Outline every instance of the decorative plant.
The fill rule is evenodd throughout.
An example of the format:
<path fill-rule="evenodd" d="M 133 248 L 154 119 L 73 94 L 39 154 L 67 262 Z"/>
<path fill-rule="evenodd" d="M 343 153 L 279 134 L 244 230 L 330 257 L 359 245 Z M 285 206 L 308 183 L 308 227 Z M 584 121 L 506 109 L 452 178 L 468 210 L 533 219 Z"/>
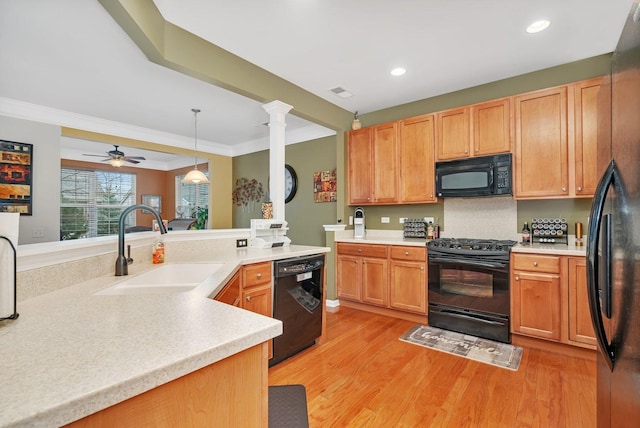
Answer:
<path fill-rule="evenodd" d="M 232 200 L 235 205 L 239 207 L 243 207 L 243 211 L 248 207 L 249 203 L 253 204 L 262 200 L 264 196 L 264 193 L 262 183 L 256 180 L 255 178 L 250 180 L 247 178 L 241 177 L 236 180 L 236 187 L 232 194 Z"/>
<path fill-rule="evenodd" d="M 193 218 L 195 218 L 195 223 L 192 227 L 192 229 L 201 230 L 205 230 L 208 218 L 208 207 L 196 207 L 194 211 Z"/>

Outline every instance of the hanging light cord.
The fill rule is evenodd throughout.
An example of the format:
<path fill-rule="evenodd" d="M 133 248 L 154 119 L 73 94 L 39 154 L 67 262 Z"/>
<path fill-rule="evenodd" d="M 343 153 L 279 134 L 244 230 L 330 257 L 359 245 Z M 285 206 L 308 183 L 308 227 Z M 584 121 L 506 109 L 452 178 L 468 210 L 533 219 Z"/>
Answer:
<path fill-rule="evenodd" d="M 202 110 L 194 108 L 192 110 L 194 113 L 195 133 L 194 155 L 194 169 L 197 169 L 197 148 L 198 134 L 197 117 L 198 113 Z"/>

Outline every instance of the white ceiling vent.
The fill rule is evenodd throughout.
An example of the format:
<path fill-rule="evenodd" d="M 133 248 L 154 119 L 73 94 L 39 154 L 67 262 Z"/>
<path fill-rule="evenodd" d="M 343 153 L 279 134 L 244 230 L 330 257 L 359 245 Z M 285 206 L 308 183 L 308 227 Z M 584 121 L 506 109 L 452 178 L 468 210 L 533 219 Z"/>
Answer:
<path fill-rule="evenodd" d="M 342 98 L 348 98 L 353 96 L 353 94 L 343 88 L 338 86 L 330 90 L 338 96 Z"/>

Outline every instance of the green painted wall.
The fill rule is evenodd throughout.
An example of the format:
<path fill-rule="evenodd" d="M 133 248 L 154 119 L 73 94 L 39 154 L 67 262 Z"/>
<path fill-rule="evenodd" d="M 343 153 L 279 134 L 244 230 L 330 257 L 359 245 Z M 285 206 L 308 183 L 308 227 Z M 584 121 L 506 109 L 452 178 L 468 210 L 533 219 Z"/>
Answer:
<path fill-rule="evenodd" d="M 576 222 L 583 222 L 583 233 L 586 234 L 587 228 L 587 220 L 590 214 L 591 202 L 591 198 L 576 198 L 574 199 L 558 199 L 518 201 L 518 206 L 517 211 L 519 231 L 526 220 L 531 225 L 531 218 L 566 218 L 569 225 L 569 234 L 575 234 L 574 226 Z"/>
<path fill-rule="evenodd" d="M 298 177 L 298 188 L 294 199 L 285 205 L 285 217 L 288 223 L 289 230 L 287 234 L 294 244 L 325 246 L 325 233 L 322 224 L 336 224 L 336 202 L 314 203 L 313 182 L 313 173 L 317 171 L 326 171 L 336 169 L 336 137 L 328 137 L 291 145 L 285 147 L 285 162 L 293 167 Z M 254 178 L 263 183 L 264 189 L 268 191 L 269 159 L 269 151 L 263 151 L 233 158 L 233 182 L 240 177 Z M 261 218 L 260 206 L 257 204 L 249 209 L 233 208 L 233 227 L 250 227 L 250 218 Z"/>

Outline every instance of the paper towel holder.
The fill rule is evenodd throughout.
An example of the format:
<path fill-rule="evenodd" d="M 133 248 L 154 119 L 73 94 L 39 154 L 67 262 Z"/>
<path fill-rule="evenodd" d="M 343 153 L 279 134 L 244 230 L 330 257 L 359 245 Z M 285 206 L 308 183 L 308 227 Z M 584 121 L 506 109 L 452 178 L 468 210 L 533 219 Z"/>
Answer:
<path fill-rule="evenodd" d="M 0 318 L 0 321 L 12 319 L 17 319 L 19 315 L 17 312 L 17 252 L 15 247 L 10 239 L 0 234 L 0 239 L 6 240 L 10 245 L 13 252 L 14 266 L 14 300 L 13 304 L 14 308 L 13 310 L 13 314 L 7 317 Z"/>

